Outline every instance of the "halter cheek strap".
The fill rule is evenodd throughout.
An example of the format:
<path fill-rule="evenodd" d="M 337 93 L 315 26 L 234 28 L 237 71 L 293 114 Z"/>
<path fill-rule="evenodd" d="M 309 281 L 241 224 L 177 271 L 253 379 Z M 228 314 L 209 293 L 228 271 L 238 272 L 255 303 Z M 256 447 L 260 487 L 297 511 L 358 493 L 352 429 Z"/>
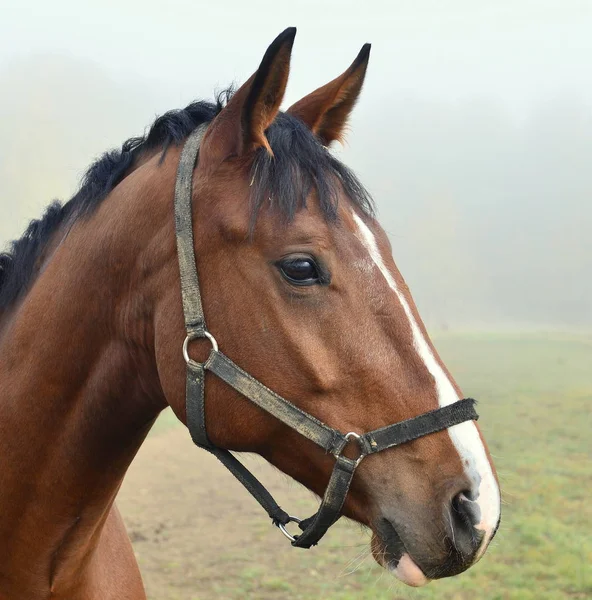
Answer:
<path fill-rule="evenodd" d="M 195 256 L 192 219 L 192 196 L 193 174 L 199 150 L 207 125 L 200 125 L 188 138 L 182 151 L 178 167 L 175 189 L 175 220 L 183 309 L 187 336 L 183 344 L 183 355 L 187 364 L 186 393 L 186 412 L 187 424 L 194 443 L 215 455 L 250 492 L 295 547 L 309 548 L 318 543 L 330 526 L 338 520 L 356 469 L 364 457 L 396 446 L 466 421 L 478 419 L 473 399 L 467 398 L 413 418 L 362 434 L 352 432 L 344 434 L 332 428 L 277 394 L 247 373 L 221 352 L 215 339 L 207 330 L 201 298 Z M 212 445 L 207 435 L 205 415 L 204 380 L 206 371 L 213 373 L 252 402 L 335 457 L 335 464 L 319 509 L 314 515 L 304 520 L 291 516 L 279 507 L 271 495 L 255 476 L 227 450 Z M 208 338 L 213 347 L 205 363 L 198 363 L 190 358 L 188 348 L 191 340 Z M 358 457 L 353 460 L 343 455 L 343 451 L 350 442 L 358 445 Z M 290 521 L 298 523 L 302 533 L 293 537 L 285 528 Z"/>

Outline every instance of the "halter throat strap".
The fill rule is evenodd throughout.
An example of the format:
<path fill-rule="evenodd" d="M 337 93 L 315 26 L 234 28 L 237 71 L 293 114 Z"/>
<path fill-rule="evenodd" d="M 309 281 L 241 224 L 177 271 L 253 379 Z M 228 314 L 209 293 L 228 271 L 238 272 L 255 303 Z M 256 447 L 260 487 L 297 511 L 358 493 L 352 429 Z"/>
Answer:
<path fill-rule="evenodd" d="M 192 202 L 193 188 L 193 174 L 202 140 L 207 128 L 205 124 L 200 126 L 189 136 L 182 150 L 178 167 L 174 198 L 176 238 L 181 284 L 181 293 L 186 332 L 183 350 L 186 366 L 186 420 L 193 442 L 216 456 L 246 488 L 266 511 L 274 524 L 278 526 L 295 547 L 308 548 L 318 543 L 330 526 L 338 520 L 356 469 L 364 457 L 396 446 L 466 421 L 478 419 L 473 398 L 468 398 L 401 422 L 362 434 L 352 432 L 345 434 L 330 427 L 274 392 L 242 369 L 220 351 L 217 342 L 207 329 L 201 297 L 195 255 Z M 213 373 L 249 400 L 335 457 L 335 464 L 319 509 L 313 516 L 304 520 L 293 517 L 280 508 L 268 491 L 248 469 L 228 450 L 214 446 L 208 438 L 206 429 L 204 384 L 206 371 Z M 193 361 L 189 355 L 189 345 L 192 340 L 207 338 L 212 344 L 210 355 L 204 363 Z M 351 443 L 357 443 L 359 455 L 354 460 L 343 455 L 343 450 Z M 294 537 L 285 529 L 288 522 L 297 522 L 303 533 Z"/>

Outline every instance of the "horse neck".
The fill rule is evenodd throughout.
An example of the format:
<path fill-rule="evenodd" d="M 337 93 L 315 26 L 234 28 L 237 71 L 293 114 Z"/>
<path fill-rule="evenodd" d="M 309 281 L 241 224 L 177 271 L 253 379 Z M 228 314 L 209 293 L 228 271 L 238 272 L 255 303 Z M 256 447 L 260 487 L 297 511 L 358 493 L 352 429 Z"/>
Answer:
<path fill-rule="evenodd" d="M 77 222 L 50 258 L 20 305 L 11 313 L 0 334 L 0 540 L 0 598 L 13 581 L 23 581 L 22 571 L 26 569 L 26 579 L 43 586 L 62 568 L 75 569 L 88 562 L 100 536 L 101 529 L 127 469 L 164 403 L 156 373 L 148 300 L 142 295 L 143 278 L 138 259 L 153 232 L 145 225 L 125 238 L 124 220 L 132 217 L 117 214 L 121 198 L 106 201 L 92 218 Z"/>
<path fill-rule="evenodd" d="M 43 270 L 55 251 L 67 235 L 75 219 L 71 212 L 67 210 L 68 203 L 62 209 L 67 213 L 62 222 L 58 225 L 56 229 L 43 244 L 29 274 L 29 280 L 34 283 L 39 273 Z M 121 178 L 121 182 L 133 173 L 150 161 L 156 156 L 160 156 L 163 151 L 159 148 L 139 149 L 136 155 Z M 0 343 L 2 336 L 2 332 L 21 303 L 21 298 L 12 304 L 5 307 L 0 307 Z"/>

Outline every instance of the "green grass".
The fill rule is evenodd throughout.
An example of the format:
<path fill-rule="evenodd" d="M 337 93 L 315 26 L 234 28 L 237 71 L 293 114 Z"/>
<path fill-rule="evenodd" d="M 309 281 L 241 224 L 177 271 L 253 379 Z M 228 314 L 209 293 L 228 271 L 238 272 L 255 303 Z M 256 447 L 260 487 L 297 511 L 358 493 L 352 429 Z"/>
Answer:
<path fill-rule="evenodd" d="M 220 591 L 220 598 L 266 597 L 300 598 L 392 600 L 398 598 L 451 600 L 486 599 L 531 599 L 592 598 L 592 469 L 590 436 L 592 429 L 592 337 L 554 334 L 449 334 L 436 337 L 436 346 L 466 395 L 479 399 L 480 422 L 495 461 L 502 487 L 503 502 L 502 525 L 491 547 L 481 562 L 461 576 L 436 582 L 415 591 L 396 583 L 369 559 L 355 573 L 339 576 L 360 549 L 360 531 L 354 524 L 339 524 L 318 549 L 310 552 L 294 551 L 293 559 L 283 572 L 270 574 L 267 570 L 248 569 L 233 574 L 232 581 Z"/>
<path fill-rule="evenodd" d="M 592 598 L 592 551 L 591 454 L 590 433 L 592 429 L 592 338 L 563 335 L 472 335 L 441 336 L 435 343 L 466 394 L 480 399 L 481 424 L 497 467 L 502 488 L 503 502 L 502 526 L 489 551 L 481 563 L 460 577 L 433 584 L 416 594 L 422 598 L 472 598 L 476 592 L 482 598 Z M 392 597 L 378 593 L 375 598 Z"/>

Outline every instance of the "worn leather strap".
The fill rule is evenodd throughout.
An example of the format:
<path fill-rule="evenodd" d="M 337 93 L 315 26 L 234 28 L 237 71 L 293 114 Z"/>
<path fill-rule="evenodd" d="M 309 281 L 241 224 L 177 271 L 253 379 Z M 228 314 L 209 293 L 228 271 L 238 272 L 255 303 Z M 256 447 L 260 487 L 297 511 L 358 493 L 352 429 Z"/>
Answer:
<path fill-rule="evenodd" d="M 305 437 L 319 445 L 328 452 L 333 453 L 344 444 L 345 440 L 344 436 L 283 398 L 247 373 L 221 352 L 213 351 L 203 367 L 212 372 L 251 401 Z"/>
<path fill-rule="evenodd" d="M 474 407 L 476 401 L 470 397 L 403 421 L 363 434 L 360 441 L 365 454 L 371 454 L 394 447 L 424 436 L 470 420 L 478 420 L 478 415 Z"/>
<path fill-rule="evenodd" d="M 293 519 L 282 510 L 259 480 L 227 450 L 213 446 L 207 436 L 204 389 L 206 371 L 210 371 L 259 407 L 335 456 L 336 462 L 319 509 L 316 514 L 300 523 L 303 534 L 291 538 L 293 546 L 307 548 L 316 545 L 332 524 L 339 518 L 357 466 L 365 456 L 393 447 L 478 417 L 472 399 L 465 399 L 422 415 L 360 435 L 355 435 L 361 453 L 356 461 L 341 454 L 353 434 L 344 435 L 275 393 L 242 369 L 217 349 L 217 345 L 207 331 L 199 287 L 194 248 L 192 202 L 193 172 L 206 125 L 201 125 L 189 137 L 181 153 L 175 189 L 175 220 L 183 309 L 187 338 L 183 347 L 187 366 L 186 393 L 186 408 L 187 424 L 194 443 L 215 455 L 246 488 L 265 510 L 276 525 L 285 525 Z M 186 347 L 191 339 L 209 337 L 214 347 L 205 363 L 198 363 L 189 358 Z"/>
<path fill-rule="evenodd" d="M 186 418 L 191 437 L 194 443 L 199 446 L 209 449 L 213 447 L 207 437 L 205 419 L 205 400 L 204 396 L 205 372 L 204 365 L 191 360 L 187 363 L 186 382 Z"/>
<path fill-rule="evenodd" d="M 259 481 L 230 451 L 224 449 L 213 447 L 205 448 L 214 455 L 228 469 L 259 503 L 267 513 L 275 525 L 286 525 L 290 520 L 289 516 L 277 503 L 273 497 L 269 492 Z"/>
<path fill-rule="evenodd" d="M 342 455 L 338 456 L 319 509 L 313 516 L 303 521 L 299 525 L 303 532 L 291 544 L 296 547 L 307 548 L 317 544 L 331 526 L 340 518 L 342 509 L 358 463 Z"/>
<path fill-rule="evenodd" d="M 200 145 L 207 128 L 207 123 L 196 128 L 188 138 L 182 150 L 177 171 L 174 200 L 175 208 L 175 221 L 177 249 L 180 273 L 182 301 L 187 335 L 192 338 L 201 337 L 205 328 L 205 321 L 198 279 L 194 248 L 192 199 L 193 173 Z"/>

